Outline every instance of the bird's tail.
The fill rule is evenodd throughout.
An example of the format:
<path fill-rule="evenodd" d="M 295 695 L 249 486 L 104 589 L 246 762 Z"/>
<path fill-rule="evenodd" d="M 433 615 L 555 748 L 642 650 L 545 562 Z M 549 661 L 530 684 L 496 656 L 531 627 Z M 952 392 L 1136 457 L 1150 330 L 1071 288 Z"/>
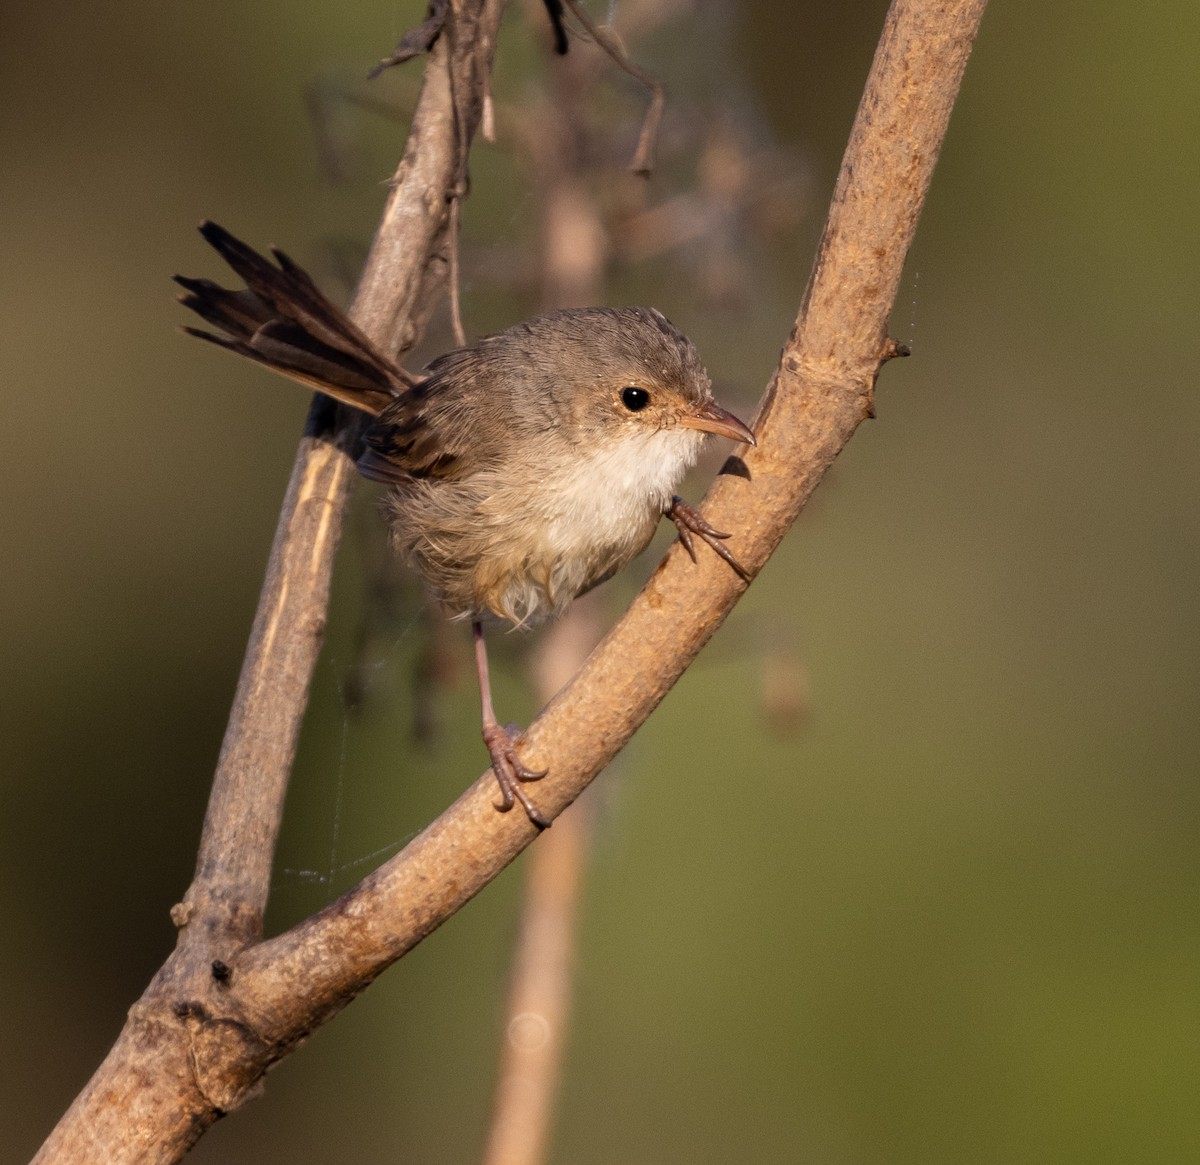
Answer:
<path fill-rule="evenodd" d="M 277 266 L 213 222 L 203 222 L 199 231 L 247 285 L 244 291 L 227 290 L 209 279 L 174 276 L 187 293 L 178 300 L 224 334 L 186 327 L 182 330 L 254 361 L 374 416 L 413 385 L 413 379 L 376 349 L 365 335 L 317 287 L 309 275 L 280 250 L 272 249 Z"/>

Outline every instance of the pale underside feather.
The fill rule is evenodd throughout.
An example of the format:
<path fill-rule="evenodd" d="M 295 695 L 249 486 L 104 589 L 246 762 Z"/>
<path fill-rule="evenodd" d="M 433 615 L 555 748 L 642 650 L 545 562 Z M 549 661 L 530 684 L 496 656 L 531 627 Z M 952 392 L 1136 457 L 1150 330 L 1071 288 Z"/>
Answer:
<path fill-rule="evenodd" d="M 559 465 L 504 465 L 454 482 L 417 480 L 395 486 L 388 496 L 395 546 L 427 582 L 452 618 L 495 616 L 524 627 L 561 614 L 575 597 L 617 572 L 646 546 L 686 471 L 694 463 L 705 437 L 692 429 L 633 429 L 601 449 L 563 459 Z"/>

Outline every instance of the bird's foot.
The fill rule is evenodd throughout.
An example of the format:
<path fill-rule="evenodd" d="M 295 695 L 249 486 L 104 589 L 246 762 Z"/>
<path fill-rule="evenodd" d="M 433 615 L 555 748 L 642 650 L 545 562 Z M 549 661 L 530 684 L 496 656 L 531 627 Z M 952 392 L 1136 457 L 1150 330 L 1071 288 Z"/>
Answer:
<path fill-rule="evenodd" d="M 521 730 L 512 725 L 506 727 L 498 724 L 484 726 L 483 738 L 491 758 L 493 771 L 500 789 L 501 799 L 496 808 L 502 812 L 508 812 L 516 801 L 520 803 L 530 821 L 540 829 L 548 828 L 551 823 L 534 805 L 523 787 L 523 783 L 539 780 L 547 775 L 548 770 L 535 771 L 528 768 L 521 760 L 516 749 L 515 738 Z"/>
<path fill-rule="evenodd" d="M 738 561 L 721 540 L 729 538 L 730 534 L 716 531 L 697 510 L 676 495 L 664 515 L 676 524 L 680 540 L 693 561 L 697 561 L 693 536 L 699 537 L 716 553 L 746 582 L 751 582 L 751 575 Z"/>

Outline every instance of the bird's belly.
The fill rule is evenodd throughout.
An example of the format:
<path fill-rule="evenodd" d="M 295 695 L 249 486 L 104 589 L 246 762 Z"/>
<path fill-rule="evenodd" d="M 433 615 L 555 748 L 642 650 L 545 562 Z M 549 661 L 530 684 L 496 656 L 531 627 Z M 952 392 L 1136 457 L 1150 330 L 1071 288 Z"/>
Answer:
<path fill-rule="evenodd" d="M 503 547 L 479 560 L 474 573 L 476 592 L 484 608 L 518 625 L 531 625 L 562 614 L 577 596 L 604 581 L 628 564 L 649 543 L 661 513 L 645 504 L 636 521 L 627 520 L 618 524 L 601 523 L 590 525 L 574 517 L 526 529 L 525 536 L 515 530 Z"/>
<path fill-rule="evenodd" d="M 631 442 L 620 448 L 558 464 L 529 466 L 519 475 L 509 466 L 493 475 L 480 475 L 468 481 L 416 487 L 398 494 L 392 508 L 396 546 L 418 568 L 451 616 L 476 618 L 488 613 L 522 627 L 562 614 L 576 596 L 610 577 L 646 547 L 698 445 L 689 431 L 684 442 L 664 442 L 668 454 Z"/>
<path fill-rule="evenodd" d="M 671 482 L 666 493 L 657 483 L 605 480 L 585 471 L 573 475 L 559 474 L 519 498 L 511 495 L 495 508 L 507 514 L 509 532 L 497 554 L 479 562 L 475 575 L 488 609 L 516 623 L 529 624 L 562 614 L 576 596 L 594 587 L 624 567 L 649 542 L 670 496 Z"/>

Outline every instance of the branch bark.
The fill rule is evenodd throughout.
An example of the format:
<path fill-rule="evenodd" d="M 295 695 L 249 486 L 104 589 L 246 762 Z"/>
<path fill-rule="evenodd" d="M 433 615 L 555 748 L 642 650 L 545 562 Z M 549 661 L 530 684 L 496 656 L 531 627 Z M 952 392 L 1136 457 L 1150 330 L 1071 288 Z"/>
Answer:
<path fill-rule="evenodd" d="M 519 927 L 514 941 L 504 1025 L 482 1165 L 541 1165 L 548 1149 L 567 1039 L 581 902 L 596 816 L 586 799 L 572 806 L 530 853 L 526 863 Z M 581 115 L 582 54 L 574 54 L 559 63 L 550 95 L 527 112 L 528 125 L 538 130 L 518 135 L 539 196 L 541 306 L 544 310 L 601 302 L 609 243 L 596 191 L 603 188 L 585 162 L 592 157 Z M 573 678 L 603 634 L 599 597 L 595 591 L 578 600 L 541 638 L 532 669 L 539 698 L 546 703 Z"/>
<path fill-rule="evenodd" d="M 134 1006 L 114 1047 L 41 1148 L 35 1162 L 176 1162 L 216 1119 L 254 1095 L 276 1051 L 240 1019 L 227 972 L 242 949 L 261 938 L 271 867 L 286 789 L 313 672 L 322 641 L 332 568 L 349 491 L 356 476 L 353 451 L 360 432 L 357 418 L 341 416 L 320 397 L 314 402 L 289 482 L 246 655 L 213 784 L 192 885 L 171 914 L 180 931 L 177 947 Z M 385 350 L 400 353 L 416 343 L 432 311 L 446 274 L 448 208 L 464 189 L 466 153 L 480 114 L 481 75 L 490 71 L 504 0 L 455 0 L 442 35 L 432 47 L 404 152 L 351 309 L 352 318 Z"/>
<path fill-rule="evenodd" d="M 322 644 L 332 568 L 349 491 L 356 478 L 354 453 L 363 421 L 317 396 L 287 490 L 246 655 L 216 771 L 192 885 L 173 916 L 179 926 L 199 917 L 248 943 L 260 938 L 282 808 L 313 671 Z M 449 210 L 464 189 L 467 149 L 480 117 L 481 74 L 490 70 L 503 0 L 467 0 L 455 6 L 433 48 L 407 142 L 349 314 L 381 348 L 399 354 L 416 344 L 435 306 L 448 269 Z"/>
<path fill-rule="evenodd" d="M 886 338 L 887 319 L 986 0 L 896 0 L 889 13 L 845 155 L 823 235 L 798 318 L 754 423 L 760 444 L 719 478 L 706 500 L 705 515 L 719 528 L 737 531 L 730 548 L 753 576 L 761 569 L 858 425 L 870 415 L 878 370 L 897 350 Z M 240 996 L 257 1033 L 284 1043 L 324 1020 L 477 893 L 535 838 L 537 830 L 526 820 L 494 812 L 491 775 L 485 774 L 403 851 L 334 903 L 287 933 L 248 950 L 239 966 Z M 714 556 L 704 554 L 697 565 L 676 545 L 666 556 L 630 609 L 527 732 L 521 754 L 531 766 L 551 770 L 539 788 L 539 805 L 551 818 L 572 802 L 644 722 L 731 610 L 747 585 Z"/>
<path fill-rule="evenodd" d="M 176 950 L 134 1008 L 118 1043 L 42 1149 L 37 1161 L 167 1162 L 177 1160 L 214 1120 L 252 1095 L 269 1067 L 487 884 L 537 835 L 525 816 L 494 811 L 494 782 L 486 773 L 408 847 L 329 907 L 283 935 L 258 942 L 282 793 L 320 636 L 329 570 L 351 472 L 344 434 L 330 443 L 311 432 L 300 449 L 209 811 L 195 882 L 175 915 L 182 929 Z M 885 337 L 887 318 L 986 0 L 894 0 L 838 178 L 833 202 L 799 314 L 755 423 L 760 445 L 718 479 L 707 499 L 706 517 L 735 533 L 731 549 L 753 575 L 760 570 L 858 424 L 871 414 L 875 377 L 894 350 Z M 530 729 L 521 750 L 529 765 L 552 772 L 539 786 L 539 805 L 552 817 L 573 801 L 641 725 L 730 611 L 747 585 L 710 554 L 694 565 L 677 546 L 669 552 L 631 608 Z M 353 311 L 371 337 L 406 348 L 424 321 L 428 288 L 440 275 L 449 200 L 460 197 L 463 151 L 478 117 L 469 80 L 489 64 L 501 0 L 455 0 L 448 29 L 435 45 L 409 145 Z"/>

